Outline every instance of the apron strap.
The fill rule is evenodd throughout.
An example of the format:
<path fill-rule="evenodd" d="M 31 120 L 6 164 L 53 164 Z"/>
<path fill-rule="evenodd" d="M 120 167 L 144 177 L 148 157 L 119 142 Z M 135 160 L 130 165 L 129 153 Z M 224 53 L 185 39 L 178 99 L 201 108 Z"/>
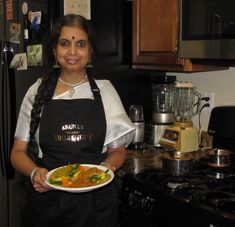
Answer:
<path fill-rule="evenodd" d="M 102 99 L 100 94 L 100 90 L 97 85 L 95 81 L 92 77 L 88 76 L 88 78 L 91 88 L 91 90 L 93 94 L 95 100 L 99 106 L 104 115 L 105 121 L 105 132 L 107 128 L 106 117 L 103 104 Z"/>
<path fill-rule="evenodd" d="M 100 94 L 100 90 L 97 85 L 93 78 L 89 76 L 88 75 L 88 79 L 91 87 L 91 90 L 94 96 L 94 99 L 97 101 L 99 101 L 99 103 L 102 103 L 101 95 Z"/>

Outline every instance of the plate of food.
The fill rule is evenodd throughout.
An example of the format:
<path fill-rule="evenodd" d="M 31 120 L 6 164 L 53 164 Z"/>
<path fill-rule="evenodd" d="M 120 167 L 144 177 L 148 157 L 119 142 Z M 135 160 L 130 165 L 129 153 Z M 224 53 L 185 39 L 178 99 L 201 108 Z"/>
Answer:
<path fill-rule="evenodd" d="M 114 172 L 105 166 L 89 164 L 80 164 L 76 163 L 74 164 L 69 164 L 65 166 L 59 167 L 48 172 L 46 176 L 46 184 L 50 187 L 54 189 L 61 190 L 74 193 L 79 193 L 91 191 L 104 186 L 108 184 L 113 180 L 114 176 Z"/>

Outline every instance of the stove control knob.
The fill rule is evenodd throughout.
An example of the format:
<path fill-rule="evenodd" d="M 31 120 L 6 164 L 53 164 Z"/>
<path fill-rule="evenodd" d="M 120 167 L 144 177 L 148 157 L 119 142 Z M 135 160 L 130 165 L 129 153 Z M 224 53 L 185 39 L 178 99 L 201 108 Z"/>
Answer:
<path fill-rule="evenodd" d="M 154 206 L 155 200 L 152 198 L 148 196 L 144 197 L 143 197 L 141 201 L 141 208 L 145 215 L 147 215 L 151 214 L 152 211 Z"/>
<path fill-rule="evenodd" d="M 122 188 L 121 197 L 121 201 L 126 202 L 128 201 L 129 194 L 130 192 L 130 190 L 127 186 Z"/>
<path fill-rule="evenodd" d="M 128 201 L 130 207 L 135 208 L 139 206 L 141 201 L 141 197 L 142 193 L 138 192 L 140 191 L 135 190 L 131 192 L 129 196 Z"/>

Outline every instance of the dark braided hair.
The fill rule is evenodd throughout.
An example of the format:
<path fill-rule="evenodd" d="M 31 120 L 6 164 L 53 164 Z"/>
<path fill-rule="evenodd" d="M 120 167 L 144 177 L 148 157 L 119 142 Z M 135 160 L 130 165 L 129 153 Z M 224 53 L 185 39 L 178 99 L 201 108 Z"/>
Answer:
<path fill-rule="evenodd" d="M 64 16 L 54 24 L 49 37 L 48 42 L 46 46 L 47 58 L 50 71 L 43 77 L 36 94 L 33 106 L 31 113 L 30 132 L 29 153 L 31 155 L 36 155 L 37 149 L 37 145 L 35 139 L 35 133 L 37 129 L 40 122 L 41 116 L 41 112 L 44 104 L 52 99 L 54 92 L 60 73 L 60 68 L 53 68 L 53 64 L 55 63 L 55 59 L 53 51 L 57 45 L 60 34 L 63 27 L 67 26 L 72 27 L 70 26 L 78 27 L 85 31 L 88 36 L 88 40 L 91 47 L 91 55 L 92 53 L 91 60 L 94 56 L 95 44 L 94 33 L 91 25 L 89 21 L 82 16 L 73 14 L 69 14 Z"/>

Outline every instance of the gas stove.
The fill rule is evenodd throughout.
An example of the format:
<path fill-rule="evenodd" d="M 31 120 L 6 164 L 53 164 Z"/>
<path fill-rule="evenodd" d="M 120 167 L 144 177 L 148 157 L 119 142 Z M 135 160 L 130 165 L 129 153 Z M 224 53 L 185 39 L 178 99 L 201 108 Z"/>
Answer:
<path fill-rule="evenodd" d="M 204 162 L 199 162 L 194 164 L 194 169 L 189 176 L 171 176 L 164 174 L 160 169 L 149 169 L 137 174 L 129 173 L 124 176 L 122 185 L 120 210 L 121 222 L 121 227 L 130 226 L 149 227 L 166 226 L 197 227 L 220 227 L 235 226 L 235 168 L 218 169 L 212 168 L 208 168 Z"/>
<path fill-rule="evenodd" d="M 171 176 L 166 174 L 160 169 L 151 169 L 143 171 L 137 174 L 131 173 L 127 173 L 123 178 L 121 192 L 120 213 L 121 227 L 170 227 L 174 226 L 187 227 L 226 227 L 235 226 L 235 123 L 234 119 L 235 113 L 235 106 L 223 106 L 213 108 L 211 112 L 208 128 L 208 133 L 212 138 L 212 149 L 217 148 L 231 151 L 229 165 L 223 168 L 216 164 L 217 168 L 208 166 L 207 160 L 199 159 L 193 163 L 193 170 L 186 176 Z"/>

